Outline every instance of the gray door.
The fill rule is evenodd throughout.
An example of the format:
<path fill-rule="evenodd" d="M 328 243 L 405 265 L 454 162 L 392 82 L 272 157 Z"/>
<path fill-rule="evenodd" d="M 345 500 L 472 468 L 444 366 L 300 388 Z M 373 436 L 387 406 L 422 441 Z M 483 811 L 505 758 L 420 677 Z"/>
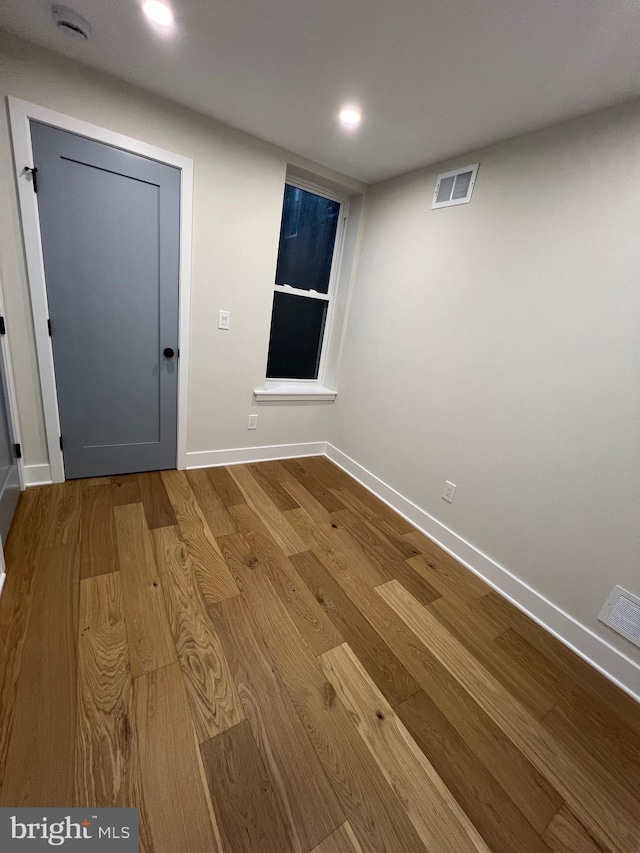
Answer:
<path fill-rule="evenodd" d="M 20 486 L 16 454 L 16 448 L 7 401 L 7 393 L 6 370 L 1 348 L 0 349 L 0 534 L 3 546 L 5 544 L 20 493 Z"/>
<path fill-rule="evenodd" d="M 177 370 L 180 171 L 176 168 L 33 121 L 31 133 L 37 180 L 37 194 L 66 478 L 79 478 L 175 467 L 177 431 Z"/>

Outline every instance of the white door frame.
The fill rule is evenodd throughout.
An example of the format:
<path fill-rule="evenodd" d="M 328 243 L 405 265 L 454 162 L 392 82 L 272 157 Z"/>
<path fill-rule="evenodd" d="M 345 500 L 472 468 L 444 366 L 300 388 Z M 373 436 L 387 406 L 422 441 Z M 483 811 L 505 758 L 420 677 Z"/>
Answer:
<path fill-rule="evenodd" d="M 19 444 L 23 449 L 19 420 L 14 376 L 9 341 L 10 333 L 5 311 L 4 294 L 2 282 L 0 278 L 0 316 L 5 317 L 6 334 L 0 337 L 0 344 L 5 370 L 7 389 L 7 398 L 6 402 L 9 427 L 13 441 Z M 24 490 L 25 486 L 24 458 L 17 458 L 17 465 L 20 487 L 20 491 Z M 3 571 L 1 563 L 0 572 Z"/>
<path fill-rule="evenodd" d="M 191 261 L 193 189 L 193 160 L 146 143 L 26 101 L 9 96 L 8 101 L 13 150 L 34 328 L 51 476 L 53 483 L 65 480 L 63 456 L 60 446 L 60 425 L 52 347 L 48 329 L 49 315 L 37 198 L 33 190 L 31 176 L 25 168 L 34 166 L 29 121 L 34 120 L 181 169 L 180 211 L 179 326 L 177 468 L 186 469 L 187 453 L 187 423 L 190 322 Z"/>

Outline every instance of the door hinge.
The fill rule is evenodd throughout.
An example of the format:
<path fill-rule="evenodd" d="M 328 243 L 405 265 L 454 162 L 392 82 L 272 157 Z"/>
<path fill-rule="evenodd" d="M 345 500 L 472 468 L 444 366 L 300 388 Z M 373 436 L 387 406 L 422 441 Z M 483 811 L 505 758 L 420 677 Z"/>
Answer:
<path fill-rule="evenodd" d="M 37 174 L 38 170 L 37 167 L 30 167 L 26 166 L 24 170 L 27 174 L 31 173 L 32 177 L 33 190 L 37 194 L 38 190 L 37 183 Z"/>
<path fill-rule="evenodd" d="M 50 337 L 52 336 L 52 332 L 51 321 L 52 320 L 48 319 L 47 320 L 48 333 Z"/>
<path fill-rule="evenodd" d="M 63 451 L 63 439 L 61 435 L 59 438 L 59 442 L 60 450 Z"/>
<path fill-rule="evenodd" d="M 21 445 L 20 443 L 16 443 L 14 446 L 16 458 L 20 459 L 22 458 Z"/>
<path fill-rule="evenodd" d="M 6 333 L 6 327 L 4 317 L 0 316 L 0 335 L 5 335 Z"/>

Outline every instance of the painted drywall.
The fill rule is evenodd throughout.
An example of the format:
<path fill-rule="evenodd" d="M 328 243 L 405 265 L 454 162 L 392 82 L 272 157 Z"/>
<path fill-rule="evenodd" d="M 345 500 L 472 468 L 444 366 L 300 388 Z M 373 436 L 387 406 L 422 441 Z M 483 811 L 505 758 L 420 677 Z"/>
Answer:
<path fill-rule="evenodd" d="M 364 230 L 330 442 L 638 663 L 638 649 L 595 620 L 614 583 L 640 594 L 640 286 L 640 102 L 633 102 L 475 152 L 373 187 L 367 196 Z M 469 205 L 430 210 L 437 173 L 480 161 L 473 199 Z M 446 479 L 458 485 L 453 505 L 440 498 Z"/>
<path fill-rule="evenodd" d="M 357 194 L 365 190 L 364 185 L 136 88 L 0 32 L 0 98 L 12 95 L 194 159 L 194 201 L 192 275 L 192 323 L 188 421 L 188 452 L 196 452 L 261 445 L 292 444 L 326 440 L 331 405 L 288 404 L 254 405 L 252 391 L 264 382 L 283 188 L 287 166 L 292 164 Z M 28 291 L 18 211 L 6 108 L 0 116 L 0 188 L 4 202 L 0 209 L 0 265 L 13 358 L 25 462 L 31 466 L 48 462 Z M 231 311 L 231 330 L 217 330 L 218 309 Z M 247 431 L 247 419 L 250 412 L 259 412 L 258 431 Z"/>

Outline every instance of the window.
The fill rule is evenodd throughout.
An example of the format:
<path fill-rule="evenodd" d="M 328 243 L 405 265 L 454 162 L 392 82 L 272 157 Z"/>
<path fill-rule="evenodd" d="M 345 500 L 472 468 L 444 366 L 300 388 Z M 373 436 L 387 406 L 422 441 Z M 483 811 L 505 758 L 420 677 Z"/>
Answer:
<path fill-rule="evenodd" d="M 267 380 L 318 381 L 322 376 L 324 344 L 331 321 L 335 286 L 337 262 L 344 224 L 343 201 L 320 190 L 306 188 L 288 181 L 285 186 L 274 293 L 267 370 Z"/>

